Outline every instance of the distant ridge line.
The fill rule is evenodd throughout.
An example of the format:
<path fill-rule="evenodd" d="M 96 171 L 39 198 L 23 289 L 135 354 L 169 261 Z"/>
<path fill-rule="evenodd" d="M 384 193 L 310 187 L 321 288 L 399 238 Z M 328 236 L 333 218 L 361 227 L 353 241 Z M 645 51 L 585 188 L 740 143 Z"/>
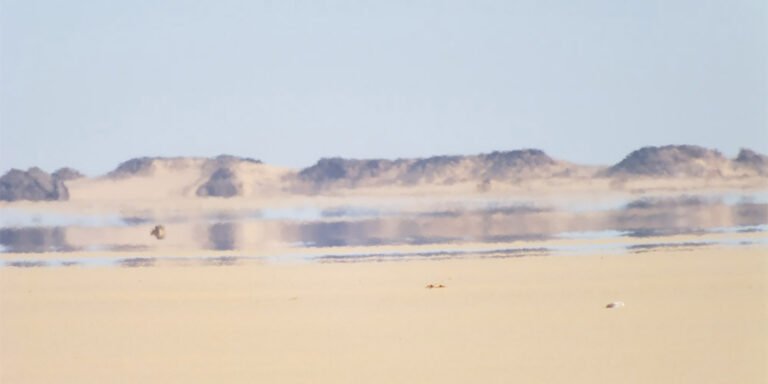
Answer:
<path fill-rule="evenodd" d="M 645 146 L 632 152 L 619 162 L 611 166 L 587 166 L 553 158 L 540 149 L 521 149 L 469 155 L 442 155 L 419 158 L 381 159 L 348 159 L 340 157 L 321 158 L 314 164 L 299 170 L 268 171 L 277 168 L 252 158 L 223 155 L 211 158 L 201 157 L 140 157 L 127 160 L 99 179 L 119 181 L 139 177 L 150 177 L 159 169 L 169 172 L 192 172 L 194 179 L 181 189 L 200 197 L 231 197 L 244 195 L 249 187 L 243 180 L 243 171 L 265 179 L 259 182 L 259 188 L 290 193 L 308 193 L 340 188 L 431 185 L 451 185 L 459 183 L 475 183 L 479 191 L 489 189 L 492 183 L 516 184 L 528 180 L 553 179 L 614 179 L 618 181 L 636 178 L 735 178 L 768 176 L 768 156 L 749 149 L 742 149 L 735 158 L 729 159 L 717 150 L 691 145 Z M 41 169 L 33 167 L 26 171 L 12 169 L 0 178 L 0 200 L 8 201 L 25 200 L 68 200 L 69 194 L 66 183 L 85 178 L 78 171 L 71 168 L 63 168 L 51 175 Z"/>

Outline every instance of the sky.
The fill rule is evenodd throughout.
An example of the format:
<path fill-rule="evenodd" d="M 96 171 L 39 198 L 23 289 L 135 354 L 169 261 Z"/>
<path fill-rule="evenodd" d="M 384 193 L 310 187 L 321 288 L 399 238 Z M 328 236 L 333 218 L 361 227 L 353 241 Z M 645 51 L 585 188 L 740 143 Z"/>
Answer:
<path fill-rule="evenodd" d="M 732 157 L 742 146 L 768 153 L 768 2 L 761 0 L 603 0 L 435 0 L 339 1 L 331 0 L 169 1 L 0 0 L 0 171 L 37 166 L 49 171 L 68 165 L 90 175 L 104 174 L 129 158 L 144 156 L 212 156 L 227 154 L 257 158 L 269 163 L 293 167 L 307 167 L 322 157 L 389 158 L 476 153 L 539 147 L 554 157 L 587 164 L 615 164 L 631 151 L 647 145 L 692 144 L 715 148 Z"/>

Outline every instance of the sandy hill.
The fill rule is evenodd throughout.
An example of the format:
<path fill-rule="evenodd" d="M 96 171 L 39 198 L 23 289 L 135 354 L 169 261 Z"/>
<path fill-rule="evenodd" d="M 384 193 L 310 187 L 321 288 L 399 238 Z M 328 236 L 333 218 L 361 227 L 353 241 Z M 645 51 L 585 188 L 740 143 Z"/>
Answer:
<path fill-rule="evenodd" d="M 165 199 L 173 197 L 221 197 L 244 196 L 256 194 L 271 194 L 279 191 L 282 179 L 288 171 L 281 168 L 268 165 L 253 159 L 223 155 L 215 158 L 191 157 L 146 157 L 129 160 L 120 164 L 116 169 L 100 178 L 74 180 L 68 183 L 72 200 L 104 199 Z"/>
<path fill-rule="evenodd" d="M 716 150 L 690 145 L 670 145 L 658 147 L 645 147 L 632 152 L 622 161 L 606 170 L 602 175 L 611 177 L 644 176 L 660 178 L 673 177 L 734 177 L 764 175 L 768 173 L 766 157 L 750 150 L 744 149 L 735 160 L 730 160 Z"/>

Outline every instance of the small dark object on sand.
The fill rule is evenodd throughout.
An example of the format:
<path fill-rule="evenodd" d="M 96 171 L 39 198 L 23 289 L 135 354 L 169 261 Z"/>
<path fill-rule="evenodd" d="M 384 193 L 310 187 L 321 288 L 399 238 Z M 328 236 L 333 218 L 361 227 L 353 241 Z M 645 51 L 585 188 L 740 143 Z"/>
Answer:
<path fill-rule="evenodd" d="M 624 302 L 618 301 L 614 302 L 612 302 L 608 304 L 607 304 L 605 308 L 611 309 L 624 307 L 625 306 Z"/>
<path fill-rule="evenodd" d="M 156 237 L 159 240 L 164 239 L 165 235 L 165 230 L 164 226 L 160 225 L 156 225 L 151 232 L 151 235 Z"/>
<path fill-rule="evenodd" d="M 425 287 L 428 289 L 439 288 L 444 288 L 446 287 L 442 284 L 429 284 Z"/>

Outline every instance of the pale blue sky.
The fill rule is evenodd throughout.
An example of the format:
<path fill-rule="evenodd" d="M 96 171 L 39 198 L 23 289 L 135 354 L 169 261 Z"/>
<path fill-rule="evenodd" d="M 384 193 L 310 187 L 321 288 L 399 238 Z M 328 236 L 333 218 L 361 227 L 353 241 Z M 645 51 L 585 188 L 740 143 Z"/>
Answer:
<path fill-rule="evenodd" d="M 552 0 L 394 1 L 271 0 L 257 1 L 68 1 L 0 0 L 0 171 L 37 165 L 51 171 L 66 164 L 92 175 L 104 173 L 128 158 L 147 155 L 213 156 L 223 153 L 259 158 L 265 162 L 296 167 L 307 166 L 324 156 L 396 158 L 445 154 L 466 154 L 527 147 L 540 148 L 556 157 L 586 163 L 613 163 L 640 146 L 689 143 L 716 148 L 732 157 L 742 145 L 768 153 L 768 3 L 764 0 L 690 0 L 596 1 Z"/>

